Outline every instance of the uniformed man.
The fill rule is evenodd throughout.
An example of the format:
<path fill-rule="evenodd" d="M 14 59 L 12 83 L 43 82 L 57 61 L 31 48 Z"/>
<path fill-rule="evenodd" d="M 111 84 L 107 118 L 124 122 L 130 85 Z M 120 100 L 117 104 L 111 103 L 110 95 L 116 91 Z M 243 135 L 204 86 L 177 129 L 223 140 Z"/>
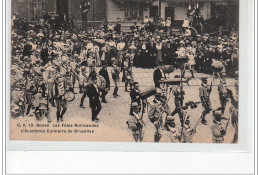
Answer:
<path fill-rule="evenodd" d="M 155 128 L 154 138 L 154 142 L 159 142 L 161 137 L 162 137 L 161 132 L 163 120 L 163 115 L 164 109 L 161 101 L 162 91 L 162 90 L 158 88 L 156 91 L 155 98 L 153 101 L 153 105 L 151 105 L 151 107 L 148 113 L 148 117 L 150 121 L 154 124 Z"/>
<path fill-rule="evenodd" d="M 25 74 L 23 74 L 26 79 L 30 73 L 32 73 L 31 69 L 32 67 L 32 63 L 31 65 L 30 58 L 28 56 L 24 56 L 24 69 L 23 73 Z"/>
<path fill-rule="evenodd" d="M 134 82 L 134 88 L 130 91 L 131 103 L 130 107 L 130 111 L 129 115 L 131 115 L 132 117 L 133 113 L 133 106 L 132 108 L 133 103 L 137 103 L 139 106 L 140 109 L 140 93 L 139 84 L 138 82 Z"/>
<path fill-rule="evenodd" d="M 192 138 L 195 132 L 196 132 L 194 128 L 192 126 L 190 122 L 190 118 L 189 114 L 186 118 L 186 120 L 185 120 L 183 128 L 181 128 L 182 130 L 182 141 L 180 142 L 185 143 L 192 143 Z"/>
<path fill-rule="evenodd" d="M 31 109 L 33 106 L 33 100 L 34 96 L 37 92 L 37 87 L 35 85 L 35 81 L 34 83 L 33 76 L 31 75 L 29 76 L 28 76 L 26 81 L 25 83 L 25 87 L 26 103 L 28 104 L 26 114 L 27 115 L 29 114 Z"/>
<path fill-rule="evenodd" d="M 93 83 L 90 84 L 87 90 L 89 99 L 89 105 L 91 109 L 92 113 L 92 121 L 97 122 L 99 121 L 98 117 L 97 117 L 101 110 L 101 104 L 99 98 L 100 98 L 100 94 L 99 89 L 97 85 L 97 79 L 96 75 L 91 75 L 91 80 L 92 78 Z"/>
<path fill-rule="evenodd" d="M 87 74 L 86 70 L 87 71 L 85 67 L 83 67 L 85 66 L 81 67 L 81 70 L 79 74 L 79 81 L 80 79 L 79 84 L 80 92 L 84 94 L 82 95 L 80 105 L 81 108 L 85 108 L 83 105 L 85 97 L 86 99 L 87 93 Z"/>
<path fill-rule="evenodd" d="M 183 109 L 182 109 L 184 97 L 185 93 L 181 87 L 179 86 L 181 85 L 178 85 L 174 87 L 173 90 L 174 98 L 175 106 L 175 110 L 170 114 L 173 116 L 177 114 L 178 113 L 181 125 L 183 127 L 184 122 L 183 117 Z M 176 79 L 176 76 L 175 77 Z"/>
<path fill-rule="evenodd" d="M 61 63 L 60 72 L 62 75 L 65 81 L 65 86 L 69 88 L 67 89 L 71 91 L 74 92 L 72 80 L 72 69 L 70 65 L 69 64 L 68 59 L 69 59 L 67 55 L 63 55 L 61 59 Z"/>
<path fill-rule="evenodd" d="M 230 90 L 227 87 L 225 79 L 225 76 L 222 76 L 222 79 L 220 79 L 220 84 L 218 86 L 219 98 L 222 109 L 222 115 L 223 115 L 225 110 L 228 99 L 229 94 Z"/>
<path fill-rule="evenodd" d="M 127 127 L 132 130 L 134 138 L 135 138 L 136 142 L 140 141 L 140 143 L 143 139 L 143 133 L 142 128 L 143 130 L 144 123 L 142 119 L 142 115 L 140 113 L 140 107 L 138 103 L 137 102 L 133 102 L 131 106 L 133 113 L 134 114 L 130 116 L 132 116 L 130 121 L 128 121 L 125 123 L 129 126 Z"/>
<path fill-rule="evenodd" d="M 221 111 L 217 110 L 218 111 L 213 111 L 213 116 L 214 118 L 212 127 L 211 125 L 212 138 L 212 142 L 215 143 L 222 143 L 224 140 L 224 136 L 226 133 L 225 129 L 222 127 L 221 122 L 222 116 Z"/>
<path fill-rule="evenodd" d="M 103 88 L 101 91 L 102 92 L 101 97 L 103 103 L 107 103 L 105 96 L 107 95 L 109 90 L 110 90 L 110 80 L 107 69 L 108 64 L 105 60 L 103 63 L 103 65 L 99 72 L 99 75 L 103 76 L 106 82 L 106 86 L 104 90 Z"/>
<path fill-rule="evenodd" d="M 57 115 L 57 122 L 63 122 L 63 116 L 67 110 L 67 102 L 64 97 L 65 93 L 65 81 L 61 74 L 58 74 L 56 77 L 56 78 L 54 86 L 55 92 L 55 96 L 57 108 L 56 117 Z"/>
<path fill-rule="evenodd" d="M 118 93 L 119 81 L 119 77 L 120 69 L 117 65 L 116 62 L 113 62 L 113 68 L 111 74 L 112 72 L 112 78 L 115 85 L 115 86 L 114 90 L 113 95 L 115 99 L 118 95 L 119 97 Z"/>
<path fill-rule="evenodd" d="M 229 109 L 229 112 L 231 116 L 231 121 L 233 128 L 234 126 L 235 132 L 233 138 L 233 139 L 232 143 L 236 143 L 238 139 L 238 96 L 236 95 L 232 95 L 231 98 L 231 105 Z"/>
<path fill-rule="evenodd" d="M 10 107 L 11 105 L 11 111 L 16 108 L 19 107 L 19 111 L 18 116 L 20 115 L 24 116 L 25 114 L 25 101 L 24 90 L 22 84 L 21 84 L 17 82 L 15 86 L 14 87 L 16 88 L 12 90 L 11 95 L 11 102 Z M 13 116 L 11 117 L 16 117 L 14 116 Z"/>
<path fill-rule="evenodd" d="M 126 58 L 124 62 L 123 63 L 123 67 L 125 78 L 125 92 L 128 92 L 128 85 L 130 85 L 130 89 L 132 88 L 131 85 L 132 85 L 131 82 L 132 71 L 130 70 L 132 69 L 129 60 L 130 62 L 129 58 L 130 59 L 130 55 L 128 54 L 129 56 L 126 56 Z"/>
<path fill-rule="evenodd" d="M 208 114 L 212 109 L 211 107 L 210 94 L 212 90 L 212 85 L 208 85 L 207 82 L 207 77 L 203 77 L 202 79 L 202 83 L 200 88 L 199 89 L 199 97 L 200 97 L 203 109 L 203 111 L 201 117 L 201 122 L 202 124 L 207 125 L 207 122 L 205 118 L 206 114 Z"/>

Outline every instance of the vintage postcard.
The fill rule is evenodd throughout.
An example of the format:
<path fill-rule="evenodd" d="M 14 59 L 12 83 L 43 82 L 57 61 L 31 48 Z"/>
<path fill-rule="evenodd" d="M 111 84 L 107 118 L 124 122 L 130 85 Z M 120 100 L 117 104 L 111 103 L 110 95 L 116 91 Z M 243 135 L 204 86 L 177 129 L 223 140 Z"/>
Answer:
<path fill-rule="evenodd" d="M 239 112 L 238 108 L 239 96 L 239 69 L 239 0 L 106 0 L 11 0 L 11 18 L 10 91 L 10 140 L 35 141 L 75 141 L 98 142 L 148 142 L 177 143 L 239 143 Z"/>

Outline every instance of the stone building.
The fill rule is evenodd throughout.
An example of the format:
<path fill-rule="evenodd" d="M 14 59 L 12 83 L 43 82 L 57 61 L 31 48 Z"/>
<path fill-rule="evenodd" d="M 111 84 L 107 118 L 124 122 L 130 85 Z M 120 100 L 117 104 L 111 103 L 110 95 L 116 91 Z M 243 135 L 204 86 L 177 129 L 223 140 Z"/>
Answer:
<path fill-rule="evenodd" d="M 238 26 L 239 8 L 239 0 L 89 0 L 90 4 L 90 8 L 87 16 L 82 16 L 82 12 L 80 8 L 81 0 L 12 0 L 12 11 L 17 12 L 28 21 L 34 21 L 40 19 L 42 16 L 42 12 L 45 8 L 49 12 L 56 12 L 60 15 L 65 15 L 66 19 L 70 20 L 72 19 L 80 21 L 87 22 L 88 24 L 97 28 L 100 26 L 102 19 L 106 19 L 110 23 L 116 23 L 117 18 L 121 18 L 122 28 L 128 28 L 135 22 L 139 23 L 143 21 L 144 17 L 147 16 L 152 20 L 156 20 L 159 16 L 162 18 L 171 17 L 172 21 L 172 25 L 175 29 L 180 27 L 187 12 L 189 6 L 199 6 L 200 12 L 203 16 L 204 20 L 212 16 L 217 15 L 222 18 L 224 24 L 233 23 Z"/>

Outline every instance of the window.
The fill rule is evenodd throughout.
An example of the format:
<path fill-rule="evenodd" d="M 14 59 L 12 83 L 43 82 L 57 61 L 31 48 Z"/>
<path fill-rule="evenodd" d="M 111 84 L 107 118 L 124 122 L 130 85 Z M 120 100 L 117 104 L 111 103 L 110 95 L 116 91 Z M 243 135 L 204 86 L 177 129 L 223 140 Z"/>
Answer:
<path fill-rule="evenodd" d="M 141 21 L 143 18 L 143 9 L 144 11 L 143 5 L 144 7 L 143 3 L 139 3 L 135 2 L 136 3 L 131 2 L 133 3 L 125 3 L 125 20 L 130 21 Z"/>

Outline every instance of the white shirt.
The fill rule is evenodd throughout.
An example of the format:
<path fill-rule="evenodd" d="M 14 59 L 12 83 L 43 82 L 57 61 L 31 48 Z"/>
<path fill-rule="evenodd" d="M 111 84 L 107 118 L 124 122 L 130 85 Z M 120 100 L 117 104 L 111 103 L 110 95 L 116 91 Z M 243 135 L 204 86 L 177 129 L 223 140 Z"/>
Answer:
<path fill-rule="evenodd" d="M 123 50 L 125 46 L 125 43 L 121 43 L 121 42 L 117 44 L 117 50 Z"/>
<path fill-rule="evenodd" d="M 188 19 L 184 19 L 182 27 L 189 27 L 189 20 Z"/>
<path fill-rule="evenodd" d="M 166 26 L 169 27 L 171 26 L 171 20 L 167 20 L 166 22 Z"/>
<path fill-rule="evenodd" d="M 87 44 L 86 48 L 90 50 L 94 50 L 94 47 L 93 42 L 92 44 L 91 42 Z"/>
<path fill-rule="evenodd" d="M 97 92 L 99 93 L 98 86 L 94 83 L 93 82 L 94 87 L 95 87 Z"/>
<path fill-rule="evenodd" d="M 164 72 L 161 70 L 163 69 L 159 69 L 161 73 L 161 76 L 164 78 L 166 78 Z"/>
<path fill-rule="evenodd" d="M 159 50 L 163 49 L 162 48 L 162 43 L 157 44 L 159 43 L 156 44 L 156 49 Z"/>

